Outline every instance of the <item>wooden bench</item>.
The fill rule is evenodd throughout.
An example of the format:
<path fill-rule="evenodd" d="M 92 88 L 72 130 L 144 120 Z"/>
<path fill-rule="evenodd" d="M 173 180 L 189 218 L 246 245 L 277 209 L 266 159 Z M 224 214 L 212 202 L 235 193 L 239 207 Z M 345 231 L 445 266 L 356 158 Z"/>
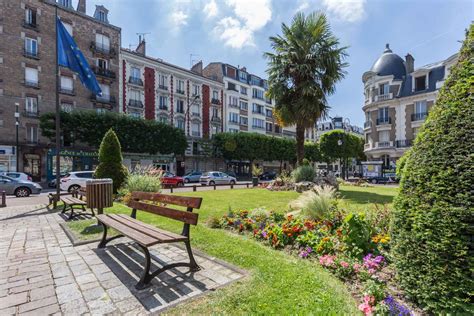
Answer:
<path fill-rule="evenodd" d="M 83 200 L 83 195 L 84 197 L 85 191 L 80 189 L 77 191 L 72 191 L 71 196 L 65 195 L 61 195 L 60 199 L 63 203 L 63 209 L 61 213 L 65 213 L 69 208 L 70 212 L 68 219 L 69 220 L 77 216 L 84 215 L 89 215 L 93 217 L 95 216 L 94 210 L 92 209 L 91 208 L 91 213 L 87 213 L 86 207 L 87 203 L 87 202 Z M 79 213 L 74 213 L 74 207 L 78 207 L 76 206 L 81 207 L 81 208 L 83 212 Z"/>
<path fill-rule="evenodd" d="M 132 196 L 127 205 L 133 209 L 130 216 L 118 214 L 105 214 L 97 215 L 97 219 L 103 225 L 103 237 L 97 248 L 104 248 L 109 241 L 119 237 L 128 237 L 137 243 L 142 249 L 145 255 L 145 264 L 144 271 L 139 281 L 135 286 L 138 290 L 145 288 L 155 276 L 169 269 L 177 267 L 189 267 L 191 271 L 196 271 L 201 270 L 195 260 L 191 249 L 190 240 L 190 225 L 196 225 L 198 220 L 198 214 L 192 213 L 193 209 L 200 209 L 202 198 L 175 196 L 156 193 L 132 192 Z M 172 243 L 175 242 L 184 242 L 189 258 L 189 262 L 181 262 L 169 264 L 151 273 L 150 272 L 151 260 L 148 248 L 156 244 L 163 243 Z M 178 234 L 164 230 L 142 222 L 136 219 L 137 210 L 143 211 L 176 220 L 184 223 L 181 234 Z M 107 227 L 111 227 L 120 232 L 122 234 L 107 239 Z M 185 207 L 187 211 L 168 208 L 167 204 Z"/>

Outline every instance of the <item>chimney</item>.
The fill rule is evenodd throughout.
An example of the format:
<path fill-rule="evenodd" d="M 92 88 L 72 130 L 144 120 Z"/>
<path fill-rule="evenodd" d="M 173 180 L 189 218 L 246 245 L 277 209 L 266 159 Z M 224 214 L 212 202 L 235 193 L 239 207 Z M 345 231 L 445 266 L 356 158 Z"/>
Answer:
<path fill-rule="evenodd" d="M 135 51 L 140 54 L 144 56 L 146 55 L 146 43 L 144 39 L 142 40 L 141 36 L 139 36 L 139 44 L 136 49 Z"/>
<path fill-rule="evenodd" d="M 203 65 L 202 60 L 192 66 L 191 69 L 191 71 L 200 75 L 202 75 L 203 69 Z"/>
<path fill-rule="evenodd" d="M 414 70 L 414 59 L 412 55 L 408 53 L 405 57 L 406 61 L 405 63 L 407 74 L 412 73 Z"/>
<path fill-rule="evenodd" d="M 86 14 L 86 0 L 78 0 L 77 11 L 82 13 Z"/>

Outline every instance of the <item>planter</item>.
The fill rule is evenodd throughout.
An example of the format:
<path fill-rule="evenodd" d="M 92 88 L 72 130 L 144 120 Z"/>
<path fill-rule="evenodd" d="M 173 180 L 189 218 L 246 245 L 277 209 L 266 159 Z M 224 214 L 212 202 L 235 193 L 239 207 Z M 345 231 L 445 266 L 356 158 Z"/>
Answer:
<path fill-rule="evenodd" d="M 259 180 L 259 178 L 257 177 L 252 177 L 252 183 L 254 187 L 257 186 L 258 186 Z"/>

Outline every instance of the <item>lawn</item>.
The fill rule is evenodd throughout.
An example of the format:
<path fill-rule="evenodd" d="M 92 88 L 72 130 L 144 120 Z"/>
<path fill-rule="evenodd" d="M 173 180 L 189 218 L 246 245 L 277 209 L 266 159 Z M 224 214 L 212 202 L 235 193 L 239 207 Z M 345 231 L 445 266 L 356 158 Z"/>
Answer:
<path fill-rule="evenodd" d="M 289 255 L 284 252 L 272 249 L 242 235 L 236 235 L 223 230 L 208 228 L 205 224 L 207 218 L 214 216 L 222 216 L 230 210 L 250 209 L 261 207 L 282 212 L 286 211 L 288 202 L 297 197 L 299 193 L 291 192 L 273 192 L 262 189 L 243 189 L 239 190 L 206 191 L 187 193 L 182 195 L 203 197 L 203 204 L 198 212 L 200 224 L 191 230 L 192 245 L 208 254 L 250 271 L 250 276 L 244 280 L 168 311 L 171 314 L 208 314 L 212 313 L 241 314 L 313 314 L 317 313 L 334 314 L 359 314 L 355 301 L 342 283 L 318 265 Z M 368 202 L 390 203 L 397 190 L 393 188 L 365 188 L 342 186 L 340 192 L 345 198 L 342 202 L 345 207 L 355 207 L 361 210 Z M 138 212 L 138 219 L 172 231 L 180 232 L 182 225 L 144 212 Z M 93 221 L 82 221 L 67 224 L 74 230 L 80 232 Z M 117 203 L 112 210 L 108 208 L 107 212 L 130 213 L 129 209 Z M 88 233 L 88 238 L 98 237 L 97 234 Z"/>

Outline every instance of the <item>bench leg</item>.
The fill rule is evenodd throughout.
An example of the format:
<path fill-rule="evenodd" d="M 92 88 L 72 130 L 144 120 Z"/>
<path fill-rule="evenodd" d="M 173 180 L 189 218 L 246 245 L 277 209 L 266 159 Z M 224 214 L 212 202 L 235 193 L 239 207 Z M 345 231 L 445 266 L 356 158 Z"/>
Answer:
<path fill-rule="evenodd" d="M 101 224 L 103 227 L 103 235 L 101 241 L 98 246 L 98 248 L 105 248 L 105 247 L 107 243 L 107 226 L 105 224 L 101 223 Z"/>
<path fill-rule="evenodd" d="M 63 214 L 66 212 L 66 204 L 64 203 L 62 212 L 60 213 Z"/>
<path fill-rule="evenodd" d="M 190 242 L 188 239 L 187 241 L 185 241 L 186 250 L 187 250 L 190 261 L 190 270 L 193 272 L 199 271 L 200 269 L 199 265 L 197 264 L 193 255 L 191 247 Z"/>
<path fill-rule="evenodd" d="M 70 207 L 71 212 L 69 216 L 68 220 L 70 220 L 74 218 L 74 209 L 72 205 Z"/>
<path fill-rule="evenodd" d="M 139 245 L 142 249 L 144 251 L 145 257 L 145 266 L 144 271 L 141 277 L 139 282 L 135 285 L 136 289 L 140 290 L 145 288 L 150 282 L 153 277 L 149 272 L 150 271 L 151 261 L 150 254 L 147 248 L 139 244 Z"/>

